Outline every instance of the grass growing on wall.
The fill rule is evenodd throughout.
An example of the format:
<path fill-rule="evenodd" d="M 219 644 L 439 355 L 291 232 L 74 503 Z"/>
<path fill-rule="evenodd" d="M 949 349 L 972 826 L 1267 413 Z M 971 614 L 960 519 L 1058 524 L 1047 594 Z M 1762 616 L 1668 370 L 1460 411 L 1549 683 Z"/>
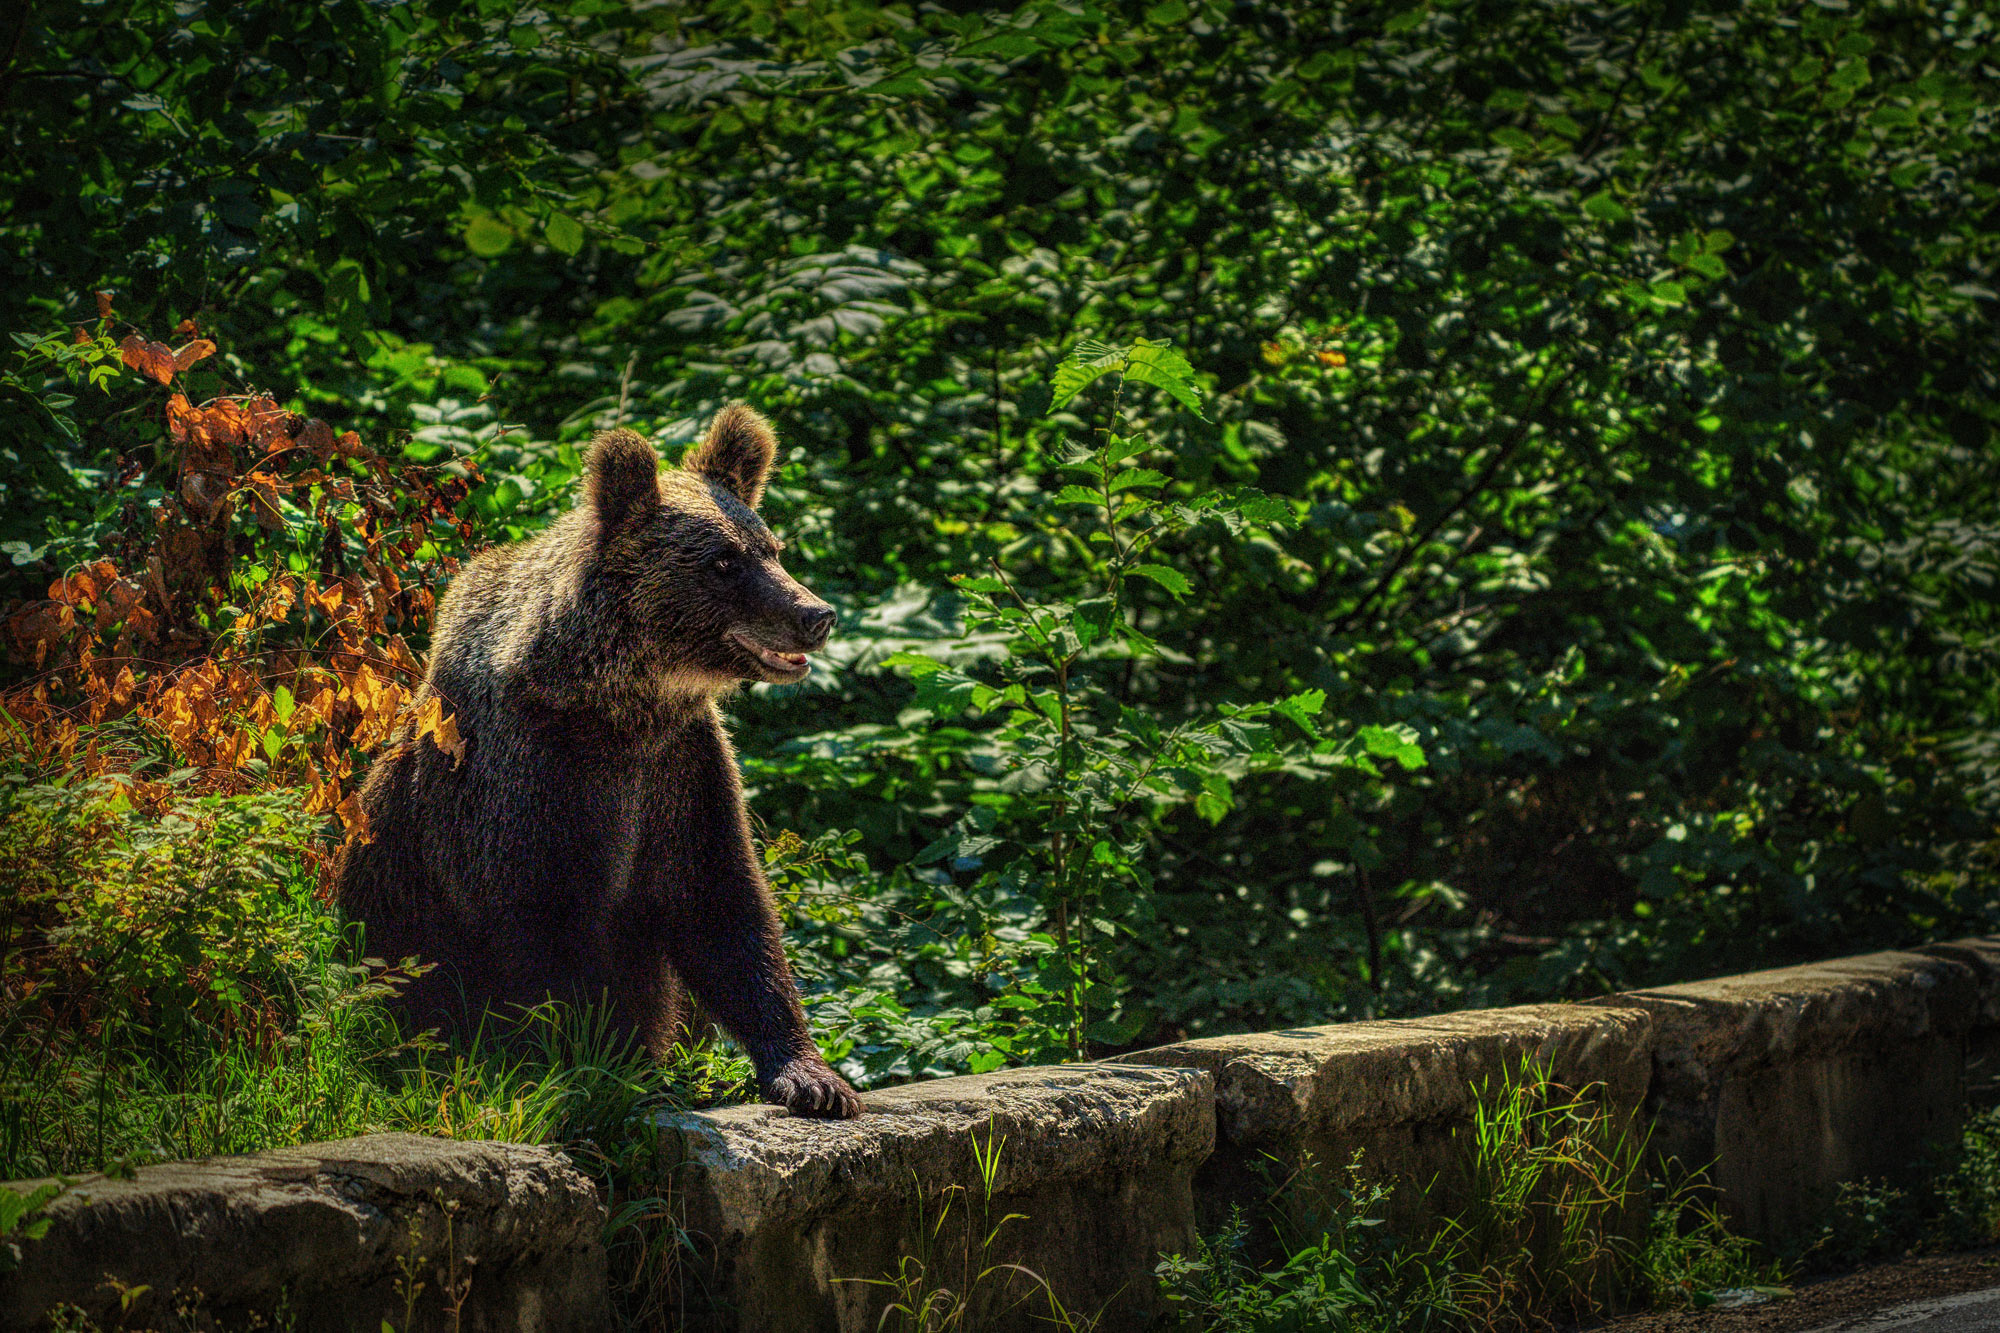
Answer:
<path fill-rule="evenodd" d="M 1264 1333 L 1307 1328 L 1369 1333 L 1433 1329 L 1536 1330 L 1632 1309 L 1700 1307 L 1724 1290 L 1776 1286 L 1784 1276 L 1777 1263 L 1728 1229 L 1691 1180 L 1655 1192 L 1645 1170 L 1646 1134 L 1605 1098 L 1602 1084 L 1572 1089 L 1554 1081 L 1545 1067 L 1526 1058 L 1496 1082 L 1478 1085 L 1472 1124 L 1459 1137 L 1460 1209 L 1418 1236 L 1395 1236 L 1383 1217 L 1393 1189 L 1369 1175 L 1359 1155 L 1331 1182 L 1309 1162 L 1279 1189 L 1286 1202 L 1273 1216 L 1304 1216 L 1304 1224 L 1277 1223 L 1283 1257 L 1263 1266 L 1247 1258 L 1252 1225 L 1240 1212 L 1187 1255 L 1169 1256 L 1159 1267 L 1163 1295 L 1185 1333 Z"/>

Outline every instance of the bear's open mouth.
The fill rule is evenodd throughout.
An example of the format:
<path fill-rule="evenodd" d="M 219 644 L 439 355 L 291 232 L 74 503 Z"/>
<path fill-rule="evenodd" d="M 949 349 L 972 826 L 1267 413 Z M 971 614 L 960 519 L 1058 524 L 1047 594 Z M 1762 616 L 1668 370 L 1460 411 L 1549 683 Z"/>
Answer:
<path fill-rule="evenodd" d="M 728 636 L 760 663 L 768 671 L 781 678 L 788 680 L 801 679 L 811 671 L 811 664 L 805 653 L 784 652 L 764 647 L 741 633 L 732 633 Z"/>

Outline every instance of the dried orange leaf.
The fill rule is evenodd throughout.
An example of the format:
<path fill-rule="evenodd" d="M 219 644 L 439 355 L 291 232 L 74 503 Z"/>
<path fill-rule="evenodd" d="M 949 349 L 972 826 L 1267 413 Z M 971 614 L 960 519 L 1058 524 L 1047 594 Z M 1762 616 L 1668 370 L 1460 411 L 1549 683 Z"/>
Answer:
<path fill-rule="evenodd" d="M 97 599 L 96 630 L 100 633 L 126 618 L 140 603 L 144 595 L 141 584 L 127 577 L 114 580 L 101 591 Z"/>
<path fill-rule="evenodd" d="M 196 338 L 171 355 L 176 370 L 185 371 L 200 361 L 214 354 L 217 348 L 215 343 L 206 339 Z M 192 331 L 190 324 L 187 330 Z"/>
<path fill-rule="evenodd" d="M 19 646 L 25 650 L 42 649 L 53 643 L 69 630 L 75 623 L 74 613 L 68 605 L 55 604 L 29 608 L 14 615 L 7 623 L 10 631 Z"/>
<path fill-rule="evenodd" d="M 297 436 L 295 442 L 297 446 L 309 450 L 317 459 L 324 461 L 335 451 L 337 441 L 331 427 L 321 419 L 313 418 L 308 420 Z"/>
<path fill-rule="evenodd" d="M 278 449 L 290 447 L 292 442 L 285 431 L 290 414 L 283 409 L 268 395 L 257 395 L 242 403 L 247 425 L 246 432 L 249 443 L 261 448 Z"/>
<path fill-rule="evenodd" d="M 118 572 L 114 564 L 107 560 L 100 560 L 58 579 L 51 584 L 48 591 L 49 599 L 71 606 L 86 602 L 95 602 L 102 591 L 118 578 Z"/>
<path fill-rule="evenodd" d="M 230 444 L 242 444 L 249 436 L 252 424 L 251 417 L 241 404 L 227 399 L 219 399 L 205 405 L 201 412 L 203 423 L 211 437 L 218 441 Z"/>
<path fill-rule="evenodd" d="M 418 739 L 428 737 L 444 753 L 452 758 L 454 768 L 461 766 L 464 758 L 464 743 L 456 726 L 455 715 L 443 713 L 441 696 L 433 695 L 418 709 L 415 720 L 415 734 Z"/>
<path fill-rule="evenodd" d="M 274 479 L 265 473 L 253 473 L 244 481 L 244 488 L 250 492 L 253 500 L 253 516 L 259 525 L 268 531 L 281 531 L 286 525 L 279 504 L 278 490 Z"/>
<path fill-rule="evenodd" d="M 135 334 L 128 336 L 119 344 L 123 361 L 127 366 L 144 374 L 164 385 L 170 382 L 176 369 L 173 352 L 163 344 L 145 340 Z"/>
<path fill-rule="evenodd" d="M 99 290 L 94 293 L 100 318 L 108 320 L 112 317 L 112 304 L 113 292 L 109 290 Z"/>
<path fill-rule="evenodd" d="M 171 436 L 177 442 L 184 442 L 192 432 L 200 430 L 203 423 L 202 413 L 193 407 L 183 393 L 175 393 L 168 401 L 166 409 L 167 420 Z"/>

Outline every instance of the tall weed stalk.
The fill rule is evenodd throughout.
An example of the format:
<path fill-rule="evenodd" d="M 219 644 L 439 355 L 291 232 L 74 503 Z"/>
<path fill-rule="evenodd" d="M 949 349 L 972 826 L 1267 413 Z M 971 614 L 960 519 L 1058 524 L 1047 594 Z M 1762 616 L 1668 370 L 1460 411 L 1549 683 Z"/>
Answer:
<path fill-rule="evenodd" d="M 1560 1320 L 1580 1320 L 1620 1301 L 1631 1286 L 1644 1235 L 1646 1190 L 1643 1156 L 1647 1139 L 1610 1100 L 1602 1083 L 1572 1088 L 1554 1081 L 1547 1065 L 1528 1055 L 1494 1082 L 1482 1080 L 1464 1159 L 1464 1208 L 1443 1231 L 1472 1279 L 1465 1294 L 1478 1324 L 1498 1330 L 1544 1328 Z"/>
<path fill-rule="evenodd" d="M 1031 1221 L 1022 1213 L 995 1214 L 996 1183 L 1005 1141 L 990 1123 L 984 1140 L 973 1134 L 971 1144 L 978 1181 L 977 1193 L 960 1184 L 948 1185 L 928 1212 L 921 1181 L 915 1183 L 917 1221 L 915 1250 L 900 1257 L 894 1270 L 883 1277 L 840 1279 L 882 1289 L 889 1297 L 876 1326 L 887 1333 L 970 1333 L 987 1321 L 1021 1313 L 1064 1333 L 1091 1333 L 1099 1319 L 1070 1312 L 1044 1277 L 1023 1265 L 999 1258 L 1001 1234 L 1013 1223 Z"/>

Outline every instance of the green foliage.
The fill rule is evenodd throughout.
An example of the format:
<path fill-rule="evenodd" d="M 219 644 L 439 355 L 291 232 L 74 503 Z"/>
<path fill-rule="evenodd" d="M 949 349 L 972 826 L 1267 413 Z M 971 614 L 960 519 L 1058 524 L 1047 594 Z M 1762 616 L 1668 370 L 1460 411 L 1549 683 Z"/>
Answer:
<path fill-rule="evenodd" d="M 2000 1241 L 2000 1109 L 1989 1108 L 1970 1117 L 1955 1140 L 1931 1151 L 1917 1179 L 1899 1186 L 1875 1179 L 1842 1183 L 1829 1221 L 1805 1257 L 1817 1266 L 1848 1267 L 1907 1252 L 1936 1252 L 1980 1248 Z"/>
<path fill-rule="evenodd" d="M 1709 1308 L 1727 1294 L 1787 1295 L 1785 1265 L 1767 1256 L 1756 1243 L 1732 1232 L 1704 1183 L 1697 1176 L 1673 1180 L 1679 1164 L 1668 1162 L 1668 1182 L 1656 1182 L 1656 1198 L 1649 1218 L 1644 1248 L 1637 1255 L 1635 1293 L 1653 1308 Z"/>
<path fill-rule="evenodd" d="M 643 1113 L 744 1094 L 748 1064 L 703 1045 L 664 1068 L 611 1037 L 607 1014 L 546 1008 L 524 1015 L 504 1040 L 447 1051 L 434 1038 L 402 1033 L 383 1003 L 402 978 L 356 965 L 341 923 L 317 897 L 305 826 L 292 793 L 177 798 L 159 815 L 134 810 L 117 784 L 33 785 L 15 781 L 2 788 L 6 915 L 0 955 L 8 981 L 0 1014 L 0 1175 L 11 1179 L 100 1170 L 127 1172 L 144 1162 L 264 1149 L 387 1129 L 467 1137 L 562 1143 L 609 1174 L 634 1169 L 628 1159 L 648 1141 L 628 1129 Z"/>
<path fill-rule="evenodd" d="M 20 915 L 8 922 L 10 974 L 31 991 L 37 1017 L 77 1028 L 102 1024 L 152 1034 L 163 1050 L 185 1055 L 232 1027 L 235 1015 L 299 1012 L 303 998 L 293 985 L 306 960 L 329 955 L 338 927 L 314 901 L 297 871 L 297 793 L 281 792 L 254 799 L 195 798 L 178 802 L 156 819 L 131 818 L 116 785 L 32 786 L 17 780 L 0 787 L 0 816 L 7 857 L 19 869 L 6 905 Z M 60 857 L 58 866 L 36 865 L 38 854 Z"/>
<path fill-rule="evenodd" d="M 0 1274 L 20 1269 L 23 1256 L 21 1242 L 40 1240 L 50 1228 L 51 1220 L 42 1215 L 47 1205 L 66 1191 L 69 1182 L 59 1182 L 39 1185 L 25 1190 L 8 1186 L 0 1187 Z"/>
<path fill-rule="evenodd" d="M 1282 1262 L 1274 1268 L 1258 1268 L 1244 1258 L 1251 1226 L 1239 1210 L 1216 1236 L 1198 1238 L 1194 1253 L 1163 1258 L 1156 1272 L 1175 1328 L 1206 1333 L 1279 1333 L 1327 1330 L 1331 1333 L 1399 1333 L 1460 1327 L 1465 1313 L 1458 1298 L 1464 1282 L 1448 1249 L 1403 1246 L 1383 1233 L 1381 1213 L 1391 1190 L 1363 1177 L 1358 1154 L 1342 1183 L 1321 1194 L 1324 1207 L 1299 1242 L 1288 1245 Z"/>
<path fill-rule="evenodd" d="M 1498 1082 L 1475 1085 L 1474 1123 L 1459 1142 L 1459 1178 L 1425 1186 L 1431 1198 L 1456 1198 L 1459 1209 L 1415 1237 L 1391 1235 L 1382 1217 L 1395 1191 L 1365 1174 L 1359 1153 L 1337 1180 L 1324 1180 L 1309 1158 L 1270 1201 L 1282 1254 L 1275 1264 L 1249 1262 L 1251 1225 L 1239 1209 L 1217 1236 L 1200 1238 L 1192 1254 L 1167 1256 L 1157 1270 L 1176 1327 L 1208 1333 L 1260 1333 L 1265 1330 L 1537 1329 L 1586 1323 L 1629 1309 L 1706 1308 L 1733 1291 L 1784 1295 L 1782 1268 L 1729 1228 L 1698 1180 L 1669 1162 L 1649 1211 L 1641 1163 L 1645 1140 L 1600 1100 L 1602 1088 L 1563 1089 L 1530 1057 Z"/>
<path fill-rule="evenodd" d="M 570 498 L 582 438 L 617 421 L 681 444 L 719 403 L 742 397 L 775 414 L 789 450 L 770 505 L 808 578 L 847 610 L 831 671 L 742 704 L 741 753 L 758 808 L 806 841 L 855 832 L 792 913 L 819 1008 L 857 1076 L 893 1078 L 1179 1035 L 1590 993 L 1981 928 L 1992 920 L 2000 776 L 1995 433 L 1994 18 L 1979 6 L 1476 4 L 1392 7 L 1035 2 L 1008 13 L 886 6 L 473 0 L 187 10 L 163 0 L 33 5 L 0 85 L 0 326 L 34 335 L 0 391 L 7 593 L 27 598 L 126 531 L 149 532 L 173 485 L 131 397 L 99 390 L 57 329 L 90 322 L 101 288 L 144 330 L 191 318 L 223 344 L 202 394 L 271 384 L 286 406 L 349 422 L 406 464 L 484 473 L 456 513 L 480 542 L 530 532 Z M 317 557 L 320 530 L 295 553 L 248 533 L 243 565 Z"/>
<path fill-rule="evenodd" d="M 978 1328 L 986 1321 L 1024 1310 L 1038 1323 L 1066 1333 L 1090 1333 L 1098 1320 L 1069 1311 L 1045 1278 L 1020 1264 L 1003 1259 L 1002 1237 L 1011 1223 L 1033 1224 L 1024 1214 L 995 1215 L 995 1191 L 1005 1140 L 989 1121 L 985 1139 L 970 1138 L 977 1185 L 950 1184 L 929 1207 L 920 1192 L 916 1201 L 917 1243 L 914 1252 L 901 1255 L 894 1271 L 876 1278 L 835 1278 L 841 1282 L 881 1289 L 886 1298 L 876 1327 L 889 1333 L 947 1333 Z"/>
<path fill-rule="evenodd" d="M 880 752 L 907 763 L 915 756 L 944 775 L 969 770 L 1000 779 L 968 790 L 964 814 L 913 858 L 917 868 L 940 865 L 934 882 L 951 896 L 1034 905 L 1025 937 L 1010 941 L 989 930 L 978 966 L 1005 979 L 994 1006 L 1014 1013 L 1016 1032 L 992 1039 L 999 1051 L 1020 1059 L 1083 1058 L 1093 1045 L 1122 1045 L 1150 1024 L 1126 1002 L 1129 987 L 1108 962 L 1117 942 L 1154 926 L 1148 835 L 1167 811 L 1185 805 L 1212 824 L 1230 813 L 1234 782 L 1287 764 L 1308 778 L 1347 768 L 1377 774 L 1370 753 L 1390 753 L 1407 768 L 1423 763 L 1416 746 L 1382 728 L 1342 743 L 1321 736 L 1316 719 L 1325 693 L 1311 690 L 1272 702 L 1223 703 L 1165 726 L 1132 692 L 1135 674 L 1165 652 L 1141 626 L 1160 622 L 1157 588 L 1178 602 L 1192 590 L 1185 574 L 1153 557 L 1162 544 L 1202 524 L 1242 536 L 1290 525 L 1291 506 L 1248 488 L 1178 495 L 1168 474 L 1143 465 L 1153 446 L 1129 434 L 1120 410 L 1128 383 L 1153 384 L 1196 411 L 1200 393 L 1186 360 L 1163 343 L 1120 348 L 1085 343 L 1061 364 L 1050 384 L 1059 407 L 1099 378 L 1116 375 L 1110 414 L 1093 447 L 1072 449 L 1060 471 L 1075 479 L 1018 516 L 1019 546 L 1062 555 L 1066 578 L 1025 583 L 1042 572 L 1023 550 L 992 559 L 987 573 L 955 580 L 964 601 L 962 633 L 931 651 L 894 653 L 883 665 L 905 669 L 917 685 L 910 712 L 933 724 L 924 730 L 904 726 L 875 740 Z"/>

